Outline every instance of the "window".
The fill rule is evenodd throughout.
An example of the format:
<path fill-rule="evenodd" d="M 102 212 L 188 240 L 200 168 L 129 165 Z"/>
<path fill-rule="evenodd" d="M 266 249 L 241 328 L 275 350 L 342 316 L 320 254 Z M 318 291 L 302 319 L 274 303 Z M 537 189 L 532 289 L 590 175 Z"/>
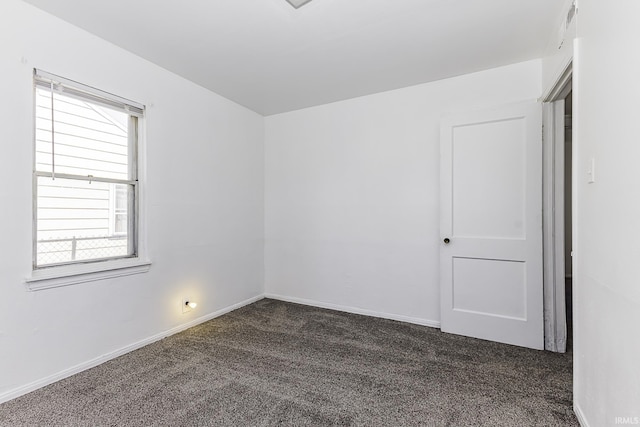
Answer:
<path fill-rule="evenodd" d="M 138 254 L 138 212 L 139 184 L 137 174 L 138 121 L 143 117 L 144 107 L 135 103 L 39 70 L 35 70 L 35 147 L 34 182 L 34 269 L 123 258 L 135 258 Z"/>

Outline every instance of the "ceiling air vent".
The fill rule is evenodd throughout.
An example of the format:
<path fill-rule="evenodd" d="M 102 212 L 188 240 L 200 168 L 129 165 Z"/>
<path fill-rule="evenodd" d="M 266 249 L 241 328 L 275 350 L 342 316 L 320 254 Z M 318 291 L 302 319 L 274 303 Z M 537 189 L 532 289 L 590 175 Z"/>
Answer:
<path fill-rule="evenodd" d="M 565 41 L 565 35 L 567 31 L 573 23 L 574 20 L 577 13 L 576 3 L 575 0 L 571 4 L 566 16 L 566 19 L 561 23 L 558 34 L 558 49 L 562 49 Z"/>
<path fill-rule="evenodd" d="M 567 15 L 565 28 L 568 29 L 570 26 L 572 22 L 575 17 L 577 11 L 575 1 L 573 1 L 571 6 L 569 10 Z"/>
<path fill-rule="evenodd" d="M 296 9 L 306 4 L 312 0 L 287 0 L 289 4 L 290 4 Z"/>

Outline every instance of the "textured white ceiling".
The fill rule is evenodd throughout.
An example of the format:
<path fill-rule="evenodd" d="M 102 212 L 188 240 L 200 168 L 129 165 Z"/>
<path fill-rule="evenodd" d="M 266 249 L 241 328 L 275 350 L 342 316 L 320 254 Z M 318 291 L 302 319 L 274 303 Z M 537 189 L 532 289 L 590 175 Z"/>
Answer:
<path fill-rule="evenodd" d="M 557 31 L 558 19 L 564 2 L 557 0 L 314 0 L 297 10 L 284 0 L 24 0 L 257 112 L 268 115 L 408 86 L 540 57 Z"/>

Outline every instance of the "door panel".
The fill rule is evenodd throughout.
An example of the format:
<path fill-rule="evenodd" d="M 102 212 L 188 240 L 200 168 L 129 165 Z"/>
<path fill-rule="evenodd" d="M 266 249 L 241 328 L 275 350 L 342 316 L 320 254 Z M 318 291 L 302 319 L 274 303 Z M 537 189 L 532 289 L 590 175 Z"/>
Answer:
<path fill-rule="evenodd" d="M 543 347 L 541 186 L 542 182 L 541 157 L 541 106 L 532 102 L 486 111 L 462 114 L 443 120 L 441 138 L 441 321 L 442 331 L 539 349 Z"/>
<path fill-rule="evenodd" d="M 453 197 L 453 233 L 458 236 L 473 237 L 487 237 L 524 238 L 525 154 L 525 142 L 523 138 L 525 124 L 523 119 L 496 122 L 454 127 L 453 132 Z"/>
<path fill-rule="evenodd" d="M 526 267 L 524 262 L 457 257 L 453 259 L 453 309 L 457 311 L 522 320 L 526 320 Z M 486 298 L 487 295 L 492 295 L 492 298 Z"/>

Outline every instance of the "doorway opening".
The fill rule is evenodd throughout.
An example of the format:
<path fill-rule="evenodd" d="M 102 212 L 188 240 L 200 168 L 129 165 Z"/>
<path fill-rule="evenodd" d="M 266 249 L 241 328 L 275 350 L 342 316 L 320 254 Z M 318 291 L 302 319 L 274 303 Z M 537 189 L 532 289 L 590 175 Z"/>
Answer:
<path fill-rule="evenodd" d="M 564 142 L 564 250 L 565 298 L 565 304 L 567 331 L 567 351 L 571 351 L 572 345 L 573 330 L 572 281 L 572 229 L 573 225 L 572 220 L 572 168 L 573 150 L 572 119 L 573 93 L 571 90 L 564 101 L 565 110 L 564 131 L 565 135 Z"/>
<path fill-rule="evenodd" d="M 543 209 L 544 295 L 545 350 L 563 353 L 571 349 L 573 328 L 572 315 L 572 233 L 573 223 L 572 219 L 573 155 L 572 120 L 573 95 L 572 88 L 572 67 L 570 63 L 543 104 Z"/>

